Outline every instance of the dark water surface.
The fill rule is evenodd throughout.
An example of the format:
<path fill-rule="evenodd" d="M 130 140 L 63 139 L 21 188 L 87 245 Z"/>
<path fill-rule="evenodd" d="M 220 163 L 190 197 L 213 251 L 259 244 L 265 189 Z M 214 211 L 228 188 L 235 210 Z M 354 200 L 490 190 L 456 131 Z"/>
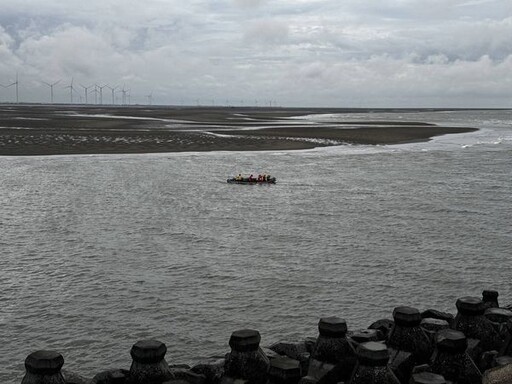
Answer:
<path fill-rule="evenodd" d="M 246 327 L 260 329 L 263 345 L 279 340 L 294 340 L 316 335 L 319 316 L 339 316 L 346 319 L 350 328 L 366 327 L 380 317 L 390 317 L 395 305 L 412 305 L 422 310 L 432 307 L 454 313 L 456 297 L 480 294 L 484 288 L 499 289 L 502 303 L 512 303 L 512 203 L 512 112 L 504 111 L 440 113 L 347 115 L 347 119 L 403 119 L 484 128 L 477 133 L 445 136 L 428 143 L 375 147 L 340 147 L 295 152 L 225 153 L 0 158 L 0 242 L 1 246 L 0 383 L 21 383 L 24 358 L 36 349 L 54 349 L 64 354 L 66 368 L 88 376 L 112 367 L 129 368 L 131 346 L 140 339 L 155 338 L 167 343 L 169 363 L 193 363 L 204 357 L 225 352 L 231 331 Z M 225 178 L 239 172 L 270 172 L 279 179 L 277 185 L 263 186 L 227 185 Z"/>

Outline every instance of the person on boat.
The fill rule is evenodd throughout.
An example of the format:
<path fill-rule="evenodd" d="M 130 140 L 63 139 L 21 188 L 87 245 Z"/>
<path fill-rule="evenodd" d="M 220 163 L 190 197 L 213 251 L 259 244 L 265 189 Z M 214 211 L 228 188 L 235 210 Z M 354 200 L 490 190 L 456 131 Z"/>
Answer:
<path fill-rule="evenodd" d="M 266 176 L 266 181 L 270 181 L 271 179 L 271 175 L 269 174 L 267 175 Z"/>
<path fill-rule="evenodd" d="M 255 180 L 252 174 L 251 174 L 248 179 L 249 182 L 255 181 Z"/>
<path fill-rule="evenodd" d="M 263 177 L 260 173 L 258 176 L 258 180 L 257 178 L 258 182 L 259 182 L 263 181 Z"/>
<path fill-rule="evenodd" d="M 239 172 L 238 176 L 235 177 L 236 182 L 237 181 L 241 181 L 243 179 L 241 174 Z"/>

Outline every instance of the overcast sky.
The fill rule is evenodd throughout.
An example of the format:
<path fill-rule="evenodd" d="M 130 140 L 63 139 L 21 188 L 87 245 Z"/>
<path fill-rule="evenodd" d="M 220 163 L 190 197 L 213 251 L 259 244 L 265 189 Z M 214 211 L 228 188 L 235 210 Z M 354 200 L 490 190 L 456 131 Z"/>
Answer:
<path fill-rule="evenodd" d="M 50 102 L 50 88 L 42 82 L 61 82 L 54 86 L 54 102 L 70 102 L 69 85 L 72 78 L 75 87 L 74 102 L 85 102 L 84 89 L 79 85 L 106 84 L 131 90 L 132 103 L 146 103 L 152 91 L 154 104 L 259 105 L 277 104 L 282 106 L 383 107 L 512 107 L 512 0 L 143 0 L 0 0 L 0 85 L 12 84 L 19 73 L 19 97 L 21 102 Z M 15 87 L 0 88 L 0 101 L 15 101 Z M 112 103 L 112 92 L 104 88 L 103 103 Z M 122 102 L 122 92 L 115 92 L 116 103 Z M 94 93 L 89 93 L 88 102 L 94 102 Z"/>

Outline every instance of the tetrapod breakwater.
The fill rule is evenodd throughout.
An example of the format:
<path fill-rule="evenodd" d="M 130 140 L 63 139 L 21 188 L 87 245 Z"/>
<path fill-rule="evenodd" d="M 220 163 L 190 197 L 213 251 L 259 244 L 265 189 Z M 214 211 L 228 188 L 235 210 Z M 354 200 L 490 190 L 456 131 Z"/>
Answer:
<path fill-rule="evenodd" d="M 378 319 L 366 329 L 350 330 L 345 320 L 335 315 L 318 319 L 318 336 L 298 341 L 279 341 L 267 347 L 260 346 L 261 336 L 257 329 L 244 329 L 233 331 L 229 340 L 231 351 L 192 366 L 172 364 L 165 359 L 167 348 L 164 342 L 152 339 L 136 341 L 129 352 L 132 358 L 131 366 L 94 372 L 88 378 L 65 370 L 65 359 L 58 351 L 46 350 L 35 351 L 27 356 L 22 384 L 374 384 L 478 384 L 512 384 L 512 306 L 499 306 L 497 291 L 484 290 L 481 297 L 461 297 L 456 301 L 454 314 L 431 309 L 421 310 L 411 306 L 400 306 L 393 309 L 389 319 Z"/>

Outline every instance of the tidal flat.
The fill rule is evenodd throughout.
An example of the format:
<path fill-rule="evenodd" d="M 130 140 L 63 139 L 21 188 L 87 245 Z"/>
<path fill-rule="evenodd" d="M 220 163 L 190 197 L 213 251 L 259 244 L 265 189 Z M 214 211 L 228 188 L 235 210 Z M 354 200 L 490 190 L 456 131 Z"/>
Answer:
<path fill-rule="evenodd" d="M 351 144 L 382 145 L 427 141 L 436 136 L 447 134 L 472 132 L 475 128 L 441 126 L 424 122 L 384 121 L 373 120 L 353 121 L 337 118 L 317 121 L 314 116 L 326 116 L 354 111 L 345 109 L 265 108 L 129 106 L 67 105 L 2 105 L 0 109 L 0 155 L 13 156 L 79 154 L 111 154 L 221 151 L 266 151 L 308 149 L 319 147 Z"/>

